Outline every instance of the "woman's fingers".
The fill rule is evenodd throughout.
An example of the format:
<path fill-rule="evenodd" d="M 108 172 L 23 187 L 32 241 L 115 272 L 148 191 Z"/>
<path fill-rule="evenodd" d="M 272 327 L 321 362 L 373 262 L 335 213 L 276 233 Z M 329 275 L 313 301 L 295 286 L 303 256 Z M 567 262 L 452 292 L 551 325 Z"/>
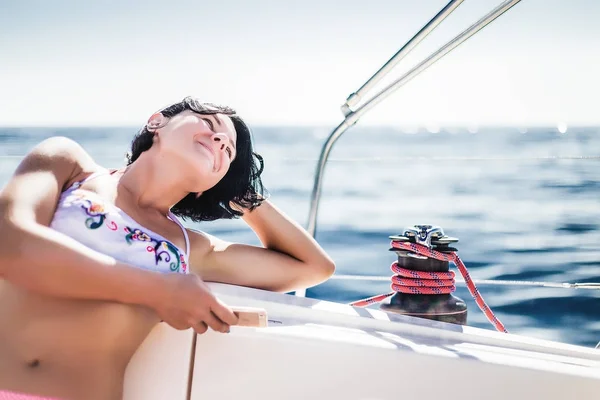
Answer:
<path fill-rule="evenodd" d="M 211 306 L 211 310 L 214 315 L 224 323 L 227 325 L 236 325 L 238 321 L 237 315 L 227 306 L 218 299 L 216 297 L 215 300 Z"/>
<path fill-rule="evenodd" d="M 222 332 L 222 333 L 230 331 L 229 330 L 229 325 L 220 320 L 216 315 L 211 312 L 209 315 L 204 318 L 204 322 L 213 330 L 217 332 Z"/>
<path fill-rule="evenodd" d="M 202 322 L 197 322 L 193 327 L 196 333 L 201 334 L 205 333 L 207 331 L 208 327 L 206 323 Z"/>
<path fill-rule="evenodd" d="M 209 327 L 216 332 L 228 332 L 230 325 L 237 324 L 238 318 L 229 307 L 214 296 L 206 284 L 196 275 L 167 274 L 165 278 L 168 296 L 164 296 L 162 302 L 158 302 L 153 307 L 161 318 L 177 329 L 185 329 L 190 326 L 199 334 L 205 333 Z"/>

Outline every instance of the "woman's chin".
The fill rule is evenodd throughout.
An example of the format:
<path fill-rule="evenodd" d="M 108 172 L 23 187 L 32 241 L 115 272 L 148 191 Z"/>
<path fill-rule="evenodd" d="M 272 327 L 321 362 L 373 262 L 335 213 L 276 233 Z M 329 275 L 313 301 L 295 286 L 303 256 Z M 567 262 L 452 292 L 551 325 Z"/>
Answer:
<path fill-rule="evenodd" d="M 206 166 L 202 167 L 196 168 L 194 170 L 193 182 L 194 184 L 193 186 L 198 190 L 194 190 L 194 192 L 202 192 L 207 190 L 215 186 L 221 179 L 211 168 Z"/>
<path fill-rule="evenodd" d="M 211 179 L 211 177 L 215 175 L 214 169 L 214 165 L 211 160 L 205 159 L 201 159 L 203 160 L 196 161 L 192 167 L 191 170 L 195 171 L 195 175 L 202 177 L 203 180 L 207 179 Z"/>

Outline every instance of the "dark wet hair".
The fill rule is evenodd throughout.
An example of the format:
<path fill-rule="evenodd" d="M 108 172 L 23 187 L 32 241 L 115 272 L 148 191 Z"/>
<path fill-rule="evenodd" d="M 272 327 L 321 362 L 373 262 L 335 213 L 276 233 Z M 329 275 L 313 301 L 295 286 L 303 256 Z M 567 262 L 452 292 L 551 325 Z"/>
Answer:
<path fill-rule="evenodd" d="M 251 132 L 246 124 L 235 112 L 232 108 L 210 103 L 203 103 L 192 97 L 187 97 L 180 102 L 171 105 L 159 111 L 166 117 L 170 118 L 186 110 L 205 115 L 221 113 L 230 117 L 235 128 L 237 136 L 236 149 L 236 156 L 225 176 L 213 187 L 197 198 L 197 193 L 190 193 L 170 209 L 176 215 L 196 222 L 203 221 L 211 221 L 224 218 L 229 219 L 241 216 L 242 213 L 229 207 L 231 202 L 242 208 L 251 210 L 258 206 L 264 200 L 265 192 L 260 176 L 263 170 L 264 165 L 262 157 L 253 151 Z M 154 134 L 144 126 L 133 139 L 130 153 L 127 157 L 127 165 L 131 165 L 145 151 L 149 150 L 153 144 Z"/>

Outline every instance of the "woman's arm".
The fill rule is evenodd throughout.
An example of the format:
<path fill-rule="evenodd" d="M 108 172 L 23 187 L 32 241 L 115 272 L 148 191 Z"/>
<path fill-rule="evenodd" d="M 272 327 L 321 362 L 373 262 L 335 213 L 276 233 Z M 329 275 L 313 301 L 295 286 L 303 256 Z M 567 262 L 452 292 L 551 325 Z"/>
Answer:
<path fill-rule="evenodd" d="M 335 264 L 319 245 L 305 230 L 267 200 L 258 207 L 252 211 L 245 211 L 243 218 L 257 235 L 264 247 L 228 243 L 208 235 L 202 237 L 197 233 L 192 235 L 196 244 L 192 253 L 192 267 L 206 281 L 222 282 L 275 291 L 285 292 L 313 286 L 325 281 L 334 273 Z"/>
<path fill-rule="evenodd" d="M 187 276 L 167 276 L 139 269 L 117 261 L 112 257 L 97 252 L 69 237 L 48 227 L 50 223 L 63 187 L 77 176 L 98 168 L 85 151 L 74 142 L 65 138 L 51 138 L 35 147 L 23 160 L 12 178 L 0 194 L 0 277 L 16 285 L 41 294 L 66 298 L 104 300 L 143 305 L 155 309 L 166 321 L 179 328 L 194 326 L 200 330 L 207 330 L 201 324 L 205 322 L 216 330 L 226 329 L 211 314 L 211 308 L 224 322 L 235 323 L 236 316 L 218 302 L 198 278 Z"/>
<path fill-rule="evenodd" d="M 69 237 L 49 228 L 57 202 L 63 187 L 78 175 L 93 171 L 97 166 L 77 144 L 66 138 L 51 138 L 36 146 L 22 161 L 12 178 L 0 194 L 0 276 L 13 283 L 42 294 L 66 297 L 110 300 L 141 304 L 145 303 L 146 291 L 151 290 L 156 283 L 151 279 L 141 279 L 140 272 L 132 268 L 116 271 L 117 263 L 115 259 L 92 250 Z"/>

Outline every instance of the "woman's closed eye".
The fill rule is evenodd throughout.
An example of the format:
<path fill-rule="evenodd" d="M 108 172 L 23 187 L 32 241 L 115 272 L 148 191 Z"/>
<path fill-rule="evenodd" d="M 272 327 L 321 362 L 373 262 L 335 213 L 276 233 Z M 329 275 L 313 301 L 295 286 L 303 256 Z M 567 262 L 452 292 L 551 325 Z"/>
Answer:
<path fill-rule="evenodd" d="M 215 132 L 214 125 L 212 121 L 208 118 L 202 118 L 203 122 L 204 120 L 208 125 L 211 131 Z"/>
<path fill-rule="evenodd" d="M 231 148 L 227 146 L 226 149 L 227 152 L 230 160 L 232 160 L 233 153 L 232 152 Z"/>

